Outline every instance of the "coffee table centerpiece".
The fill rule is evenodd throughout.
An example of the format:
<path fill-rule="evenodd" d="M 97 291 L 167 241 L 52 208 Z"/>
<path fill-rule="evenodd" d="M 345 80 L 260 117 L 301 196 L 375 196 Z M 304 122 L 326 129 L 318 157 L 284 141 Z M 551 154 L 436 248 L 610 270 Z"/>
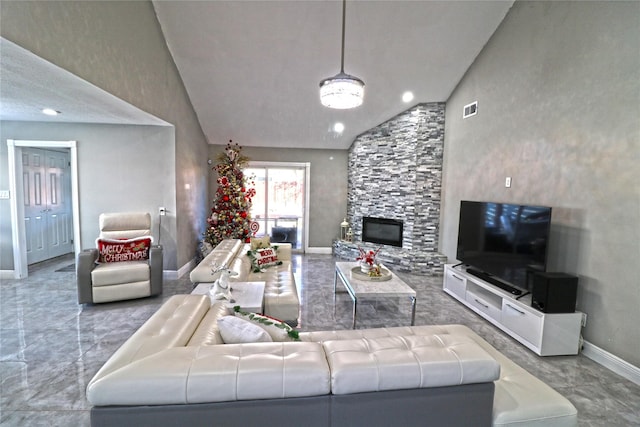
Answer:
<path fill-rule="evenodd" d="M 369 250 L 367 251 L 358 245 L 359 255 L 355 260 L 360 262 L 359 264 L 361 272 L 367 275 L 374 277 L 380 276 L 382 271 L 381 265 L 377 262 L 376 258 L 380 251 L 380 247 L 374 251 L 375 250 Z"/>
<path fill-rule="evenodd" d="M 362 266 L 356 266 L 351 269 L 351 276 L 359 280 L 374 281 L 385 281 L 390 280 L 392 276 L 390 270 L 389 270 L 381 264 L 376 264 L 375 266 L 368 270 L 368 272 L 363 272 Z"/>

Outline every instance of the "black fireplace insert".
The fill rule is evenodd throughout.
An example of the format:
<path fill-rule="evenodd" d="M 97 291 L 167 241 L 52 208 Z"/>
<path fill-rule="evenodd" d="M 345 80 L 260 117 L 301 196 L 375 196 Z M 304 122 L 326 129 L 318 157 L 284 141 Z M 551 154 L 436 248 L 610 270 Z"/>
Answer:
<path fill-rule="evenodd" d="M 400 247 L 402 247 L 403 223 L 402 221 L 386 218 L 363 217 L 362 230 L 362 241 L 367 242 L 376 243 Z"/>

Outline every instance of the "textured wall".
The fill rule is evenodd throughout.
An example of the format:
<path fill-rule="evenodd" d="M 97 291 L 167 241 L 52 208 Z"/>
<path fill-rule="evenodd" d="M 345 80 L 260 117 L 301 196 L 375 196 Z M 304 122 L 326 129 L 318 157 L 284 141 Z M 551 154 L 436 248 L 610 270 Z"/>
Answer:
<path fill-rule="evenodd" d="M 165 41 L 150 1 L 62 1 L 58 2 L 44 1 L 14 2 L 0 2 L 0 30 L 3 37 L 141 109 L 175 125 L 174 163 L 170 167 L 169 173 L 175 176 L 175 211 L 168 214 L 167 221 L 168 230 L 176 248 L 176 258 L 165 263 L 165 269 L 180 268 L 194 257 L 198 239 L 204 228 L 202 220 L 207 214 L 207 164 L 201 160 L 206 158 L 208 149 L 206 141 Z M 166 173 L 157 165 L 142 162 L 141 169 L 149 176 Z M 140 160 L 148 159 L 147 153 L 140 153 Z"/>
<path fill-rule="evenodd" d="M 159 225 L 158 206 L 165 206 L 170 212 L 175 210 L 175 177 L 173 173 L 174 155 L 173 129 L 169 127 L 151 126 L 127 126 L 96 124 L 50 123 L 5 121 L 0 123 L 0 141 L 8 139 L 31 140 L 77 141 L 80 217 L 73 219 L 79 221 L 81 229 L 81 249 L 94 247 L 98 231 L 98 218 L 101 212 L 126 211 L 142 211 L 151 213 L 153 234 L 157 243 Z M 4 236 L 11 236 L 10 218 L 3 202 L 0 223 L 7 224 L 8 232 L 3 228 L 0 250 L 0 270 L 13 270 L 12 239 Z M 168 231 L 164 217 L 160 243 L 164 246 L 166 269 L 175 269 L 176 255 L 175 240 Z M 7 165 L 7 147 L 5 143 L 0 145 L 0 164 Z M 4 172 L 0 178 L 0 188 L 8 188 Z M 140 164 L 154 165 L 152 169 L 146 170 Z M 161 174 L 154 173 L 158 168 L 167 172 Z"/>
<path fill-rule="evenodd" d="M 444 257 L 437 253 L 439 232 L 445 107 L 444 102 L 419 105 L 360 135 L 351 146 L 349 154 L 348 220 L 352 227 L 355 241 L 362 241 L 362 216 L 382 217 L 403 221 L 403 247 L 384 246 L 381 252 L 383 261 L 394 264 L 404 270 L 428 273 L 442 272 Z"/>
<path fill-rule="evenodd" d="M 455 258 L 460 200 L 469 199 L 547 205 L 553 208 L 549 261 L 549 269 L 579 275 L 578 309 L 588 314 L 588 323 L 583 333 L 586 340 L 640 367 L 638 348 L 640 341 L 640 282 L 635 266 L 640 255 L 640 87 L 638 75 L 640 67 L 640 2 L 533 2 L 517 1 L 503 22 L 447 102 L 441 250 L 452 262 Z M 462 120 L 463 105 L 478 100 L 478 115 Z M 504 187 L 505 176 L 513 177 L 512 188 Z"/>

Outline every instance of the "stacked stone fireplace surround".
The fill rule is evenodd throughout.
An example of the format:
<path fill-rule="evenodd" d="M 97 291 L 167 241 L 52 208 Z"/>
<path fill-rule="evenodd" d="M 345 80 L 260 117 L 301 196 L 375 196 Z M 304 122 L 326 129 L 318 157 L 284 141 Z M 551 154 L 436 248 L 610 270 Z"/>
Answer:
<path fill-rule="evenodd" d="M 438 247 L 444 141 L 445 103 L 421 104 L 358 136 L 349 150 L 347 219 L 353 231 L 353 242 L 335 241 L 333 249 L 337 257 L 354 261 L 358 254 L 358 246 L 367 249 L 381 248 L 379 258 L 383 263 L 401 271 L 424 274 L 441 274 L 447 258 L 437 252 Z M 362 242 L 362 216 L 388 218 L 403 221 L 402 247 Z"/>

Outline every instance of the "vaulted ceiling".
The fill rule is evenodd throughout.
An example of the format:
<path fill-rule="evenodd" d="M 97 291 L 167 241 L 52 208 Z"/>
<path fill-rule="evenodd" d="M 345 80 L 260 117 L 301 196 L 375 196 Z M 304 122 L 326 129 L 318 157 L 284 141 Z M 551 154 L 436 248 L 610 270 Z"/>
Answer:
<path fill-rule="evenodd" d="M 319 99 L 319 81 L 340 72 L 342 2 L 333 0 L 301 1 L 153 1 L 154 7 L 169 49 L 177 66 L 203 130 L 210 143 L 223 144 L 230 139 L 247 146 L 256 146 L 347 149 L 356 136 L 418 103 L 446 101 L 460 80 L 507 13 L 514 1 L 381 1 L 355 0 L 347 2 L 346 20 L 345 71 L 365 81 L 365 104 L 353 110 L 334 110 L 321 106 Z M 3 87 L 0 120 L 34 120 L 21 111 L 21 104 L 39 97 L 60 99 L 65 110 L 72 100 L 90 107 L 65 114 L 65 121 L 118 123 L 119 116 L 131 118 L 133 107 L 76 78 L 53 85 L 29 81 L 43 78 L 23 66 L 22 71 L 8 73 L 3 40 L 2 69 Z M 163 124 L 160 120 L 138 110 L 133 115 L 144 124 Z M 407 103 L 401 99 L 405 91 L 413 91 L 414 99 Z M 341 134 L 332 129 L 337 121 L 346 127 Z M 49 69 L 64 76 L 64 70 Z M 69 99 L 69 93 L 79 93 Z"/>

